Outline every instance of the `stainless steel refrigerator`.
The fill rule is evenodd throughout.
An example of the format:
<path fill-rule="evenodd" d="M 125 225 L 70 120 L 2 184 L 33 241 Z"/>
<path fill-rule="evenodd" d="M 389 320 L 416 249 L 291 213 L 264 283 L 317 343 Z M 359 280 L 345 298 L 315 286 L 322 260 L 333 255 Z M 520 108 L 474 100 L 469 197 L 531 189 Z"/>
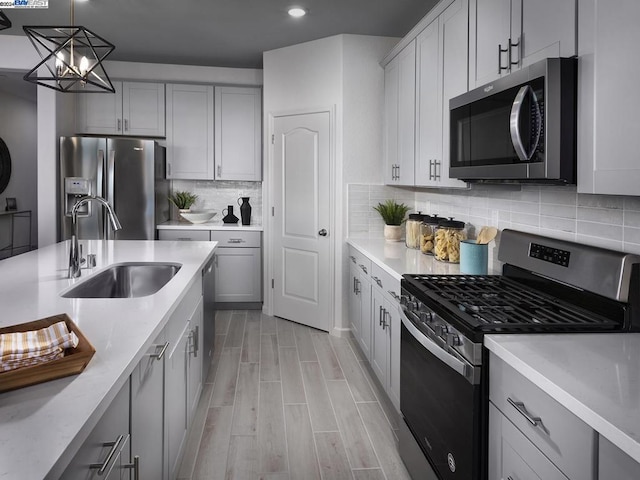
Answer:
<path fill-rule="evenodd" d="M 169 219 L 169 181 L 165 179 L 165 149 L 152 140 L 121 138 L 77 137 L 60 137 L 60 227 L 59 236 L 61 240 L 71 238 L 71 209 L 80 197 L 88 194 L 102 197 L 113 206 L 122 226 L 121 230 L 114 232 L 107 226 L 103 208 L 95 202 L 86 203 L 78 211 L 78 239 L 113 239 L 124 240 L 143 239 L 156 240 L 156 225 Z"/>

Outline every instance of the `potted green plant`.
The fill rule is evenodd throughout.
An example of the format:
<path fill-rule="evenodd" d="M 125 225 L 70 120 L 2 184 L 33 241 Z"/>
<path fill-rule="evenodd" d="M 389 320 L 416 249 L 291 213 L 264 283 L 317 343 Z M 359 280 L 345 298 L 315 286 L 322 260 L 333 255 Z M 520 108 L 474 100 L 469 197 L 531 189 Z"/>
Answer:
<path fill-rule="evenodd" d="M 410 208 L 403 203 L 398 203 L 394 200 L 390 199 L 378 204 L 377 206 L 373 207 L 381 216 L 385 223 L 384 232 L 385 239 L 389 241 L 400 241 L 402 236 L 402 224 Z"/>
<path fill-rule="evenodd" d="M 190 192 L 184 191 L 177 191 L 169 196 L 169 200 L 176 206 L 181 213 L 188 212 L 197 199 L 197 195 Z"/>

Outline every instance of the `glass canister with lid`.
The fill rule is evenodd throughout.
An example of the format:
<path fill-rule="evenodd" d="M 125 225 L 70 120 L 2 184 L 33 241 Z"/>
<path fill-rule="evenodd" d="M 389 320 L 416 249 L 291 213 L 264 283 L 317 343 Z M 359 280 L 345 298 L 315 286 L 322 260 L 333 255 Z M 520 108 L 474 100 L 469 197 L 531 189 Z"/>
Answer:
<path fill-rule="evenodd" d="M 422 223 L 423 215 L 419 212 L 410 214 L 409 217 L 405 223 L 405 244 L 407 248 L 418 249 L 420 245 L 419 243 L 420 227 Z"/>
<path fill-rule="evenodd" d="M 437 260 L 454 263 L 459 263 L 460 259 L 460 241 L 466 239 L 465 223 L 461 221 L 456 221 L 451 217 L 448 219 L 441 219 L 435 232 L 435 237 L 434 254 Z"/>
<path fill-rule="evenodd" d="M 430 216 L 424 214 L 420 232 L 420 251 L 424 254 L 433 255 L 434 244 L 435 240 L 435 231 L 441 218 L 436 215 Z"/>

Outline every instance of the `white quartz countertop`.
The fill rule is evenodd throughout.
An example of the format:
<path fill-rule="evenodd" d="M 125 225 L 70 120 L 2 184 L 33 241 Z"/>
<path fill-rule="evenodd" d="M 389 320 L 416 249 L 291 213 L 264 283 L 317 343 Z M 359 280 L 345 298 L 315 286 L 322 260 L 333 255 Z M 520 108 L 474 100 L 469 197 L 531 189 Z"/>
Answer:
<path fill-rule="evenodd" d="M 585 334 L 564 334 L 488 335 L 484 337 L 485 346 L 619 448 L 640 463 L 640 333 L 602 334 Z"/>
<path fill-rule="evenodd" d="M 399 281 L 403 274 L 441 274 L 456 275 L 460 274 L 459 264 L 437 261 L 434 256 L 422 254 L 419 250 L 407 248 L 404 242 L 389 242 L 381 238 L 369 238 L 351 237 L 347 239 L 347 243 L 368 257 Z M 491 275 L 499 272 L 488 271 Z"/>
<path fill-rule="evenodd" d="M 60 293 L 89 276 L 91 271 L 83 270 L 80 279 L 67 279 L 68 241 L 3 260 L 0 264 L 0 326 L 10 326 L 66 312 L 97 350 L 84 371 L 80 374 L 0 394 L 0 480 L 37 480 L 58 478 L 160 331 L 190 287 L 201 278 L 201 268 L 213 254 L 217 242 L 143 241 L 83 241 L 85 254 L 95 252 L 97 263 L 96 272 L 113 263 L 136 261 L 181 263 L 181 270 L 155 295 L 137 298 L 111 299 L 73 299 L 60 297 Z"/>
<path fill-rule="evenodd" d="M 251 225 L 245 226 L 240 223 L 234 224 L 225 224 L 220 220 L 196 224 L 186 221 L 171 221 L 165 222 L 156 226 L 158 230 L 205 230 L 236 231 L 263 231 L 263 225 Z"/>

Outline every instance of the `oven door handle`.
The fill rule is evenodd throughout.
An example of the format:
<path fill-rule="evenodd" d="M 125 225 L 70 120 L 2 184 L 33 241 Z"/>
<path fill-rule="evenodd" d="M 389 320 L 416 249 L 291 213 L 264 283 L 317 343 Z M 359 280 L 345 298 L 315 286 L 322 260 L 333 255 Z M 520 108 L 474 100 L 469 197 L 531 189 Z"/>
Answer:
<path fill-rule="evenodd" d="M 464 377 L 472 383 L 475 383 L 474 374 L 472 366 L 458 359 L 441 348 L 427 336 L 420 331 L 406 316 L 403 311 L 400 316 L 402 323 L 413 337 L 432 354 L 456 372 Z"/>

